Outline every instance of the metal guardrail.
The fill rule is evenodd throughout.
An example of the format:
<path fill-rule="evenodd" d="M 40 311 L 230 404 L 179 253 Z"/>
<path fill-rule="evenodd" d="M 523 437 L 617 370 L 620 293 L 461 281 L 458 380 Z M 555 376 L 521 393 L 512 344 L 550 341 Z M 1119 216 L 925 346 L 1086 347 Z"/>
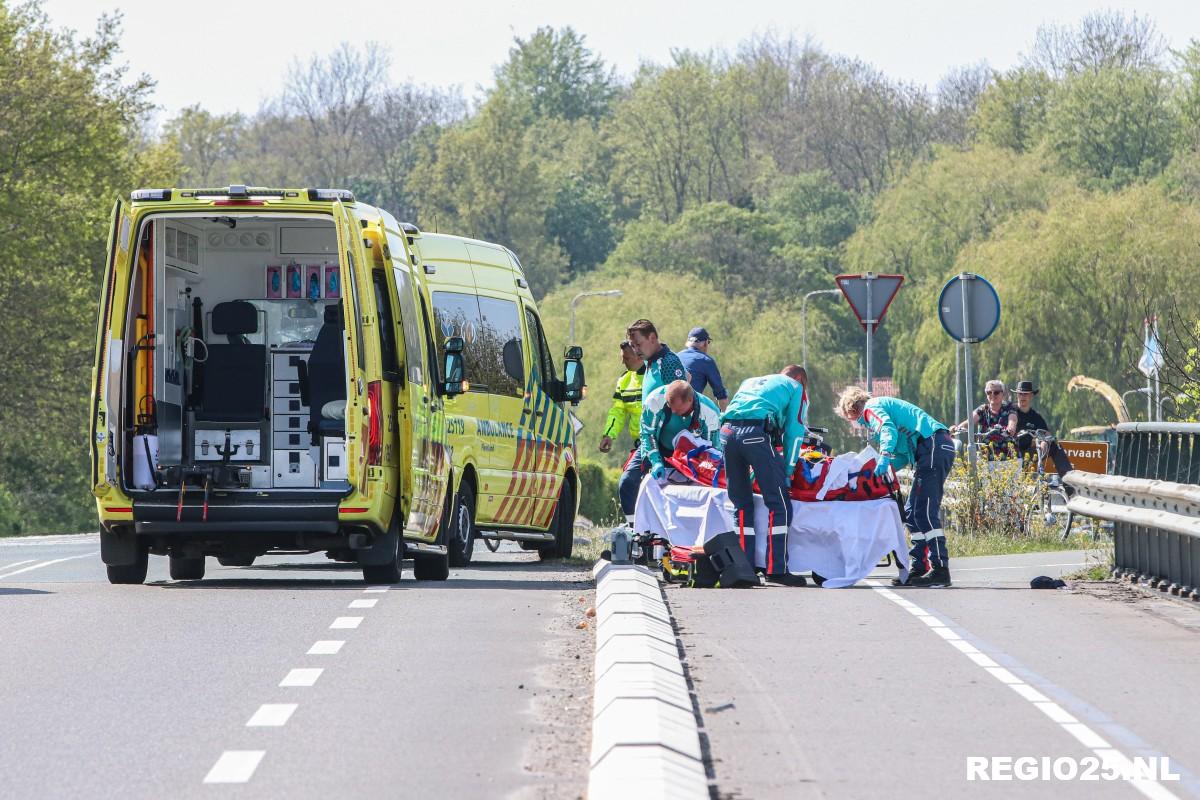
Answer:
<path fill-rule="evenodd" d="M 1072 471 L 1065 476 L 1065 483 L 1076 490 L 1067 507 L 1075 514 L 1112 521 L 1114 528 L 1114 556 L 1117 576 L 1144 583 L 1165 592 L 1200 601 L 1200 485 L 1117 475 L 1102 475 Z"/>
<path fill-rule="evenodd" d="M 1165 480 L 1187 484 L 1200 484 L 1200 423 L 1121 423 L 1116 426 L 1117 440 L 1116 474 L 1129 477 Z"/>

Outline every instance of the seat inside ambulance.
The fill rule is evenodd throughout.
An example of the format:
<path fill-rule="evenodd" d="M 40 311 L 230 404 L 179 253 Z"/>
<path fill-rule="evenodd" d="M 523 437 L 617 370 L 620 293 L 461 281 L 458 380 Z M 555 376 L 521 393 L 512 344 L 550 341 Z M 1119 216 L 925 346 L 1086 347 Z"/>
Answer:
<path fill-rule="evenodd" d="M 310 426 L 313 436 L 313 444 L 320 445 L 320 437 L 331 436 L 344 437 L 345 425 L 346 377 L 343 341 L 344 324 L 341 306 L 326 306 L 324 310 L 324 321 L 301 377 L 303 388 L 302 396 L 307 394 L 312 412 Z"/>
<path fill-rule="evenodd" d="M 259 312 L 251 303 L 244 301 L 227 301 L 213 307 L 210 322 L 211 331 L 214 335 L 227 337 L 227 343 L 208 343 L 201 403 L 195 410 L 195 419 L 199 422 L 221 422 L 254 423 L 265 419 L 265 385 L 267 365 L 266 346 L 259 344 L 251 344 L 246 335 L 259 333 Z"/>

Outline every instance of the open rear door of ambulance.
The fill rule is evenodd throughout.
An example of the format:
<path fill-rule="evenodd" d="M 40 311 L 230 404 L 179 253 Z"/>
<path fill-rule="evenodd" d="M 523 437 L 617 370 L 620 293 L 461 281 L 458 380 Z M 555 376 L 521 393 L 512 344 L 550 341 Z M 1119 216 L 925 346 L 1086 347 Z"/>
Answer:
<path fill-rule="evenodd" d="M 345 420 L 347 475 L 349 484 L 361 494 L 360 500 L 366 500 L 368 495 L 367 472 L 368 427 L 369 421 L 364 406 L 367 401 L 367 373 L 362 322 L 363 296 L 360 285 L 365 280 L 361 262 L 355 255 L 357 239 L 356 226 L 343 202 L 335 199 L 332 208 L 337 234 L 343 285 L 342 302 L 348 344 L 346 369 L 347 385 Z"/>
<path fill-rule="evenodd" d="M 111 334 L 113 317 L 125 304 L 117 297 L 118 287 L 125 283 L 117 278 L 125 272 L 118 267 L 127 263 L 133 224 L 128 202 L 118 198 L 111 213 L 105 265 L 97 325 L 95 360 L 93 369 L 90 425 L 91 467 L 91 484 L 94 493 L 100 497 L 121 486 L 116 465 L 120 439 L 118 434 L 120 378 L 124 353 L 123 341 Z"/>

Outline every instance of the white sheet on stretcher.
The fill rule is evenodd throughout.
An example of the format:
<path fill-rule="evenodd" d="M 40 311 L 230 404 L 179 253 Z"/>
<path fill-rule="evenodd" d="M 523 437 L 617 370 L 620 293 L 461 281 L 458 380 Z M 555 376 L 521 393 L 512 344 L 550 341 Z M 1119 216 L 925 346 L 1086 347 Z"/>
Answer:
<path fill-rule="evenodd" d="M 804 502 L 793 500 L 793 519 L 788 538 L 788 568 L 793 573 L 814 571 L 826 578 L 824 588 L 848 587 L 868 576 L 887 553 L 895 552 L 899 557 L 903 577 L 908 571 L 908 548 L 898 508 L 894 500 L 884 498 L 879 500 Z M 647 478 L 641 485 L 635 515 L 635 530 L 653 532 L 670 540 L 673 545 L 700 545 L 718 534 L 736 529 L 736 515 L 725 490 L 694 485 L 669 485 L 661 488 L 655 480 Z M 767 513 L 760 496 L 755 495 L 756 565 L 765 566 L 768 528 Z"/>

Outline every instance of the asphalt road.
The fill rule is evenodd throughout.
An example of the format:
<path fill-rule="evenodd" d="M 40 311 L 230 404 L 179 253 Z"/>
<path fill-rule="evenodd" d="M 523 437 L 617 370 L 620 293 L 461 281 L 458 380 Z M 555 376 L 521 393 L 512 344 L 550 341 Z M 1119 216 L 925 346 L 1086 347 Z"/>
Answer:
<path fill-rule="evenodd" d="M 952 565 L 955 586 L 944 590 L 888 587 L 893 570 L 881 571 L 875 584 L 837 590 L 773 587 L 727 592 L 667 588 L 666 595 L 681 634 L 712 764 L 711 780 L 719 796 L 743 798 L 1000 797 L 1200 797 L 1200 737 L 1195 734 L 1200 711 L 1200 610 L 1107 583 L 1066 592 L 1029 590 L 1030 577 L 1071 572 L 1088 559 L 1081 552 L 956 560 Z M 1020 782 L 967 780 L 969 757 L 1084 758 L 1113 751 L 1128 757 L 1165 755 L 1181 780 L 1144 783 L 1068 780 Z"/>
<path fill-rule="evenodd" d="M 591 598 L 590 573 L 582 568 L 538 564 L 534 556 L 514 550 L 493 555 L 478 547 L 475 563 L 441 584 L 404 580 L 386 591 L 366 589 L 356 567 L 331 563 L 322 556 L 265 557 L 250 568 L 222 568 L 211 558 L 203 582 L 170 582 L 164 558 L 152 558 L 148 586 L 108 585 L 95 535 L 0 540 L 0 719 L 4 719 L 0 763 L 0 796 L 10 798 L 313 797 L 579 797 L 586 787 L 594 642 L 591 629 L 576 629 Z"/>

